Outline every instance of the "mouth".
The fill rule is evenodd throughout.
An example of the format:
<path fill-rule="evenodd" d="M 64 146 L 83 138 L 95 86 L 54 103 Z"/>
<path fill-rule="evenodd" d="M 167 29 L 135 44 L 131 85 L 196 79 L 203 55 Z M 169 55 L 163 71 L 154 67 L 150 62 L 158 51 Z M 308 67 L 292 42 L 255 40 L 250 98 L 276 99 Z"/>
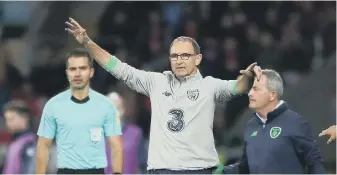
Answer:
<path fill-rule="evenodd" d="M 79 84 L 83 82 L 81 79 L 74 79 L 73 82 L 77 84 Z"/>
<path fill-rule="evenodd" d="M 185 67 L 176 67 L 176 70 L 181 70 L 185 69 Z"/>

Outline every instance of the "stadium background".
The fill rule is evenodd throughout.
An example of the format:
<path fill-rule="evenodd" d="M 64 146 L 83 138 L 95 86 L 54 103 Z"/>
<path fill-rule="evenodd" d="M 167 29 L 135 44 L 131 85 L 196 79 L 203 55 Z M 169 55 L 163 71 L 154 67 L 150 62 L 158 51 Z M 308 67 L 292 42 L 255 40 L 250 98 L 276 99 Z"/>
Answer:
<path fill-rule="evenodd" d="M 316 137 L 321 130 L 336 123 L 336 61 L 336 2 L 187 2 L 38 2 L 8 2 L 0 2 L 0 108 L 8 101 L 17 99 L 25 101 L 33 111 L 35 128 L 38 126 L 41 112 L 45 103 L 50 97 L 67 88 L 64 60 L 66 53 L 79 46 L 74 39 L 64 31 L 64 23 L 70 15 L 87 29 L 88 33 L 98 44 L 124 61 L 140 69 L 162 71 L 169 68 L 168 55 L 170 42 L 177 36 L 185 35 L 194 38 L 199 42 L 203 56 L 201 71 L 204 76 L 210 75 L 222 79 L 234 79 L 238 75 L 238 71 L 256 60 L 262 68 L 272 68 L 280 72 L 285 82 L 285 94 L 284 98 L 294 109 L 307 118 Z M 224 105 L 218 105 L 214 125 L 217 147 L 223 161 L 228 164 L 241 154 L 243 128 L 249 117 L 250 111 L 246 109 L 248 103 L 247 95 L 233 99 Z M 128 104 L 126 118 L 136 123 L 144 130 L 144 138 L 148 138 L 150 119 L 150 105 L 149 99 L 134 92 L 96 65 L 96 72 L 92 82 L 93 89 L 105 94 L 111 91 L 116 91 L 122 94 Z M 327 138 L 316 138 L 324 156 L 326 167 L 332 173 L 336 173 L 336 144 L 326 145 Z M 0 159 L 2 164 L 10 136 L 7 132 L 1 116 L 1 139 Z M 51 161 L 50 172 L 54 171 L 55 162 Z"/>

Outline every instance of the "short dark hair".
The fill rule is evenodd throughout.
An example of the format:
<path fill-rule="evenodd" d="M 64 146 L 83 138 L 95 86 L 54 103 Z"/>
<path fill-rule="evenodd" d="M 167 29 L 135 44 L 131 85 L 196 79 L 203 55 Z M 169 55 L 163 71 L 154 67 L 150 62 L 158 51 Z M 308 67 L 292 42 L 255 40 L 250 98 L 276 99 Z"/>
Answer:
<path fill-rule="evenodd" d="M 89 53 L 86 49 L 82 48 L 77 48 L 73 50 L 67 55 L 66 60 L 66 68 L 68 68 L 68 61 L 70 57 L 87 57 L 88 59 L 89 66 L 92 68 L 94 67 L 93 59 L 91 57 Z"/>
<path fill-rule="evenodd" d="M 24 117 L 25 117 L 30 120 L 31 118 L 31 110 L 29 108 L 24 102 L 20 101 L 11 101 L 4 105 L 3 110 L 3 112 L 6 112 L 11 111 L 16 112 L 19 116 Z"/>
<path fill-rule="evenodd" d="M 179 36 L 181 37 L 176 37 L 178 38 L 174 39 L 170 46 L 170 50 L 172 46 L 175 42 L 180 41 L 190 42 L 191 43 L 193 48 L 194 48 L 194 53 L 196 54 L 200 54 L 200 47 L 199 45 L 193 38 L 185 36 Z"/>

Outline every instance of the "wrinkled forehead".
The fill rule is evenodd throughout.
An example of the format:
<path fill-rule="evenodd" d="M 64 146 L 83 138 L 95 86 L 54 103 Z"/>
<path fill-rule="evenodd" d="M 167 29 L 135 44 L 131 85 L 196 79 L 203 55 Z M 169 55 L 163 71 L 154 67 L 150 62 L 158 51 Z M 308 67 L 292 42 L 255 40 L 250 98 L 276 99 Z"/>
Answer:
<path fill-rule="evenodd" d="M 194 49 L 192 43 L 188 41 L 175 41 L 172 45 L 170 49 L 170 54 L 180 54 L 185 53 L 194 54 Z"/>

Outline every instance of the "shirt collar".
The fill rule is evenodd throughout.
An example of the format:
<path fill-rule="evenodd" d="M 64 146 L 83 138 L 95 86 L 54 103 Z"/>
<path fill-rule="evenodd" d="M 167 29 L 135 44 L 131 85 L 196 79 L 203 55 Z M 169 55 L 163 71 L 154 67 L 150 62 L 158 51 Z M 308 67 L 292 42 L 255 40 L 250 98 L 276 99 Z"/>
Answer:
<path fill-rule="evenodd" d="M 68 90 L 68 92 L 70 96 L 71 101 L 76 102 L 74 103 L 82 104 L 88 102 L 90 99 L 90 97 L 92 93 L 92 89 L 90 87 L 89 90 L 88 96 L 81 100 L 78 99 L 73 96 L 72 97 L 71 89 Z"/>
<path fill-rule="evenodd" d="M 258 116 L 261 121 L 265 124 L 267 120 L 268 119 L 265 119 L 261 117 L 260 117 L 258 113 L 254 113 L 257 115 L 255 116 Z M 281 106 L 284 102 L 283 100 L 280 100 L 274 110 Z"/>

